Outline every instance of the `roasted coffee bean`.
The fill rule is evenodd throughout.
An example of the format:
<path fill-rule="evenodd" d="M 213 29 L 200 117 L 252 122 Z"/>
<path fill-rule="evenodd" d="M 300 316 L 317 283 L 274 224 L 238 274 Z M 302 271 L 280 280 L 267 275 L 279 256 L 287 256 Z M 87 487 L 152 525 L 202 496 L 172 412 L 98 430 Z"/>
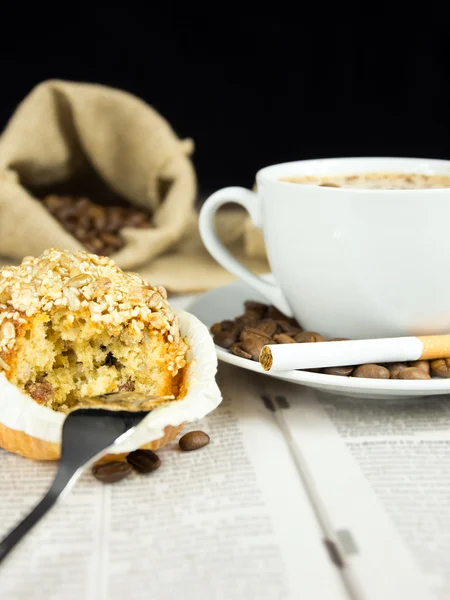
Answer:
<path fill-rule="evenodd" d="M 125 220 L 125 225 L 123 226 L 130 227 L 139 228 L 146 225 L 147 220 L 147 216 L 143 212 L 138 211 L 134 212 L 131 212 L 126 215 Z"/>
<path fill-rule="evenodd" d="M 236 342 L 236 338 L 235 337 L 231 332 L 227 331 L 221 331 L 214 335 L 214 343 L 226 349 L 230 348 L 230 346 Z"/>
<path fill-rule="evenodd" d="M 235 319 L 235 323 L 247 326 L 253 326 L 259 323 L 260 319 L 256 318 L 256 319 L 249 315 L 245 314 L 240 316 Z"/>
<path fill-rule="evenodd" d="M 210 330 L 213 335 L 226 331 L 228 332 L 236 338 L 238 338 L 240 333 L 244 329 L 245 325 L 244 323 L 237 323 L 234 321 L 230 321 L 221 321 L 212 325 Z"/>
<path fill-rule="evenodd" d="M 81 241 L 85 241 L 88 237 L 89 233 L 86 228 L 85 228 L 80 225 L 75 229 L 74 234 L 77 239 Z"/>
<path fill-rule="evenodd" d="M 222 329 L 220 330 L 225 331 L 230 331 L 233 329 L 234 325 L 234 321 L 230 320 L 224 320 L 220 322 L 220 324 Z"/>
<path fill-rule="evenodd" d="M 429 361 L 425 360 L 419 360 L 415 361 L 411 361 L 408 363 L 409 367 L 419 368 L 429 375 L 430 373 L 430 365 Z"/>
<path fill-rule="evenodd" d="M 235 324 L 235 328 L 233 328 L 233 331 L 239 331 L 239 333 L 238 337 L 240 337 L 240 334 L 245 331 L 253 329 L 257 329 L 257 324 L 258 326 L 259 321 L 253 321 L 246 322 L 241 320 L 237 320 Z M 259 330 L 260 333 L 263 333 L 262 330 Z"/>
<path fill-rule="evenodd" d="M 253 321 L 258 322 L 261 318 L 261 314 L 257 311 L 250 310 L 246 310 L 245 314 L 242 316 L 248 321 Z"/>
<path fill-rule="evenodd" d="M 350 376 L 355 368 L 354 366 L 338 366 L 336 367 L 328 367 L 323 369 L 322 372 L 325 374 L 339 376 L 346 376 L 346 377 Z"/>
<path fill-rule="evenodd" d="M 262 331 L 271 338 L 276 332 L 277 330 L 277 325 L 275 321 L 271 319 L 262 319 L 255 327 L 255 328 Z"/>
<path fill-rule="evenodd" d="M 76 217 L 76 209 L 74 204 L 71 204 L 65 203 L 57 209 L 57 213 L 56 213 L 58 217 L 63 223 L 69 220 L 74 217 Z"/>
<path fill-rule="evenodd" d="M 187 433 L 180 438 L 179 443 L 180 448 L 184 451 L 191 451 L 199 449 L 209 444 L 210 438 L 205 432 L 199 431 L 192 431 Z"/>
<path fill-rule="evenodd" d="M 325 338 L 321 335 L 315 332 L 305 331 L 300 332 L 302 333 L 297 334 L 294 338 L 297 343 L 305 343 L 324 342 Z"/>
<path fill-rule="evenodd" d="M 296 335 L 302 331 L 302 329 L 285 320 L 278 320 L 276 321 L 275 321 L 282 333 L 285 333 L 292 337 Z"/>
<path fill-rule="evenodd" d="M 63 195 L 65 196 L 61 196 L 61 205 L 65 206 L 72 205 L 73 205 L 74 201 L 74 200 L 71 196 Z"/>
<path fill-rule="evenodd" d="M 119 207 L 109 207 L 106 213 L 106 222 L 104 227 L 104 231 L 108 233 L 114 233 L 119 230 L 120 230 L 123 225 L 124 218 L 124 214 L 123 210 Z"/>
<path fill-rule="evenodd" d="M 104 243 L 106 245 L 112 247 L 110 248 L 118 249 L 122 247 L 123 243 L 121 239 L 118 235 L 111 233 L 105 232 L 100 234 L 100 238 Z"/>
<path fill-rule="evenodd" d="M 93 226 L 97 231 L 101 231 L 104 229 L 106 222 L 106 213 L 104 208 L 100 206 L 96 206 L 92 204 L 87 210 L 87 214 L 90 219 Z"/>
<path fill-rule="evenodd" d="M 277 343 L 282 344 L 291 343 L 295 343 L 295 339 L 294 339 L 286 333 L 279 333 L 281 334 L 276 334 L 273 336 L 273 340 Z"/>
<path fill-rule="evenodd" d="M 78 223 L 80 228 L 84 229 L 89 233 L 92 227 L 91 222 L 91 220 L 88 215 L 86 211 L 78 216 Z"/>
<path fill-rule="evenodd" d="M 231 331 L 236 337 L 237 338 L 239 337 L 241 332 L 245 329 L 246 325 L 244 322 L 238 322 L 236 321 L 233 325 Z"/>
<path fill-rule="evenodd" d="M 264 346 L 271 343 L 271 340 L 264 337 L 253 335 L 255 334 L 251 334 L 241 341 L 241 346 L 243 350 L 251 355 L 252 360 L 259 361 L 261 351 Z"/>
<path fill-rule="evenodd" d="M 141 450 L 141 449 L 130 453 L 127 457 L 127 461 L 138 471 L 141 473 L 148 473 L 156 471 L 161 465 L 161 460 L 153 451 L 149 450 Z"/>
<path fill-rule="evenodd" d="M 395 363 L 391 363 L 387 364 L 387 367 L 390 373 L 390 378 L 393 379 L 398 379 L 399 377 L 399 373 L 403 370 L 409 366 L 406 363 L 402 362 L 393 362 Z"/>
<path fill-rule="evenodd" d="M 50 195 L 46 197 L 45 197 L 43 201 L 43 202 L 50 212 L 56 212 L 63 203 L 64 202 L 62 197 L 55 195 Z"/>
<path fill-rule="evenodd" d="M 416 367 L 407 367 L 407 368 L 400 370 L 398 374 L 398 379 L 408 380 L 406 379 L 420 380 L 431 379 L 430 375 L 424 370 L 420 368 Z"/>
<path fill-rule="evenodd" d="M 445 358 L 447 359 L 443 359 L 431 360 L 430 364 L 432 372 L 440 377 L 446 378 L 450 378 L 450 358 Z"/>
<path fill-rule="evenodd" d="M 114 483 L 122 480 L 129 476 L 132 471 L 132 467 L 128 462 L 122 461 L 115 461 L 117 462 L 112 462 L 94 465 L 92 472 L 95 477 L 100 481 L 104 483 Z"/>
<path fill-rule="evenodd" d="M 247 359 L 252 359 L 252 355 L 249 353 L 243 350 L 242 347 L 240 343 L 235 343 L 231 345 L 229 349 L 231 353 L 237 356 Z"/>
<path fill-rule="evenodd" d="M 85 242 L 85 246 L 92 252 L 97 253 L 102 253 L 104 250 L 104 246 L 103 242 L 99 239 L 95 237 L 90 237 L 86 243 Z"/>
<path fill-rule="evenodd" d="M 270 318 L 274 320 L 286 320 L 291 321 L 291 319 L 290 319 L 275 307 L 270 305 L 266 311 L 265 316 L 266 318 Z"/>
<path fill-rule="evenodd" d="M 263 317 L 268 307 L 266 304 L 250 300 L 244 302 L 244 306 L 246 311 L 249 310 L 257 312 L 259 314 L 259 318 Z"/>
<path fill-rule="evenodd" d="M 390 379 L 390 373 L 388 369 L 382 366 L 377 364 L 370 364 L 364 364 L 356 367 L 352 374 L 353 377 L 365 378 L 384 379 Z"/>
<path fill-rule="evenodd" d="M 240 334 L 240 341 L 244 341 L 248 339 L 252 339 L 256 338 L 259 339 L 263 339 L 267 343 L 269 343 L 272 337 L 268 335 L 263 331 L 259 329 L 255 328 L 246 327 Z"/>
<path fill-rule="evenodd" d="M 223 331 L 221 323 L 216 323 L 212 325 L 210 329 L 211 333 L 214 335 Z"/>
<path fill-rule="evenodd" d="M 74 203 L 75 205 L 76 215 L 84 215 L 90 205 L 91 204 L 88 198 L 84 197 L 80 198 L 77 198 Z"/>

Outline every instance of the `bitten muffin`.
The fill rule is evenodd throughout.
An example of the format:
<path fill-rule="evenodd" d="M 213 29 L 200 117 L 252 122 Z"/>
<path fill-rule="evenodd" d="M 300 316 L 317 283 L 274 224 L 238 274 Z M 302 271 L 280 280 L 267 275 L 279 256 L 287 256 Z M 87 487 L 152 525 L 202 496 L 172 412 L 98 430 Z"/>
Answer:
<path fill-rule="evenodd" d="M 122 390 L 141 392 L 161 396 L 181 397 L 188 345 L 181 337 L 177 318 L 167 302 L 166 290 L 153 287 L 136 274 L 122 272 L 111 259 L 82 252 L 70 253 L 53 249 L 45 251 L 39 258 L 26 257 L 19 267 L 4 267 L 0 269 L 0 369 L 9 381 L 39 404 L 55 411 L 70 412 L 82 398 Z"/>

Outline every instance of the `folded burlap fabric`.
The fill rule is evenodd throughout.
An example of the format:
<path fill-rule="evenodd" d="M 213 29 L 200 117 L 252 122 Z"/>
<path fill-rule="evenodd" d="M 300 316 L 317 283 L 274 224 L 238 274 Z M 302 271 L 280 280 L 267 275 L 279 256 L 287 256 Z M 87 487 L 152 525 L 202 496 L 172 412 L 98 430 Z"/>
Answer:
<path fill-rule="evenodd" d="M 175 292 L 199 291 L 225 283 L 232 278 L 208 256 L 199 238 L 195 208 L 196 180 L 190 156 L 193 149 L 193 141 L 179 139 L 166 120 L 144 102 L 125 92 L 99 85 L 50 80 L 38 85 L 19 105 L 0 138 L 0 248 L 1 262 L 16 262 L 26 255 L 38 255 L 49 246 L 75 251 L 84 247 L 46 209 L 38 197 L 40 189 L 85 182 L 97 191 L 103 189 L 124 199 L 131 204 L 151 210 L 153 229 L 123 228 L 120 233 L 125 243 L 123 248 L 111 256 L 121 268 L 135 271 Z M 245 214 L 227 211 L 224 217 L 220 216 L 218 227 L 240 258 L 258 272 L 267 271 L 264 250 L 255 252 L 255 245 L 247 241 L 255 234 L 246 224 Z"/>

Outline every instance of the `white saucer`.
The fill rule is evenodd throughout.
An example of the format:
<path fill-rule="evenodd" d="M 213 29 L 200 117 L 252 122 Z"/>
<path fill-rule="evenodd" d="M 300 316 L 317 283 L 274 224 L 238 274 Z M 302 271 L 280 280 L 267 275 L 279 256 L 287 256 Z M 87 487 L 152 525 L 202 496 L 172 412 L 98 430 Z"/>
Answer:
<path fill-rule="evenodd" d="M 293 370 L 275 374 L 266 373 L 262 368 L 259 363 L 236 356 L 219 346 L 215 346 L 219 360 L 268 376 L 319 389 L 326 392 L 362 398 L 384 398 L 411 397 L 450 394 L 450 379 L 434 378 L 430 380 L 389 380 L 343 377 Z M 264 298 L 240 281 L 208 292 L 196 298 L 189 306 L 188 310 L 196 316 L 208 327 L 217 322 L 227 319 L 232 319 L 243 313 L 243 307 L 244 301 L 249 299 L 266 302 Z"/>

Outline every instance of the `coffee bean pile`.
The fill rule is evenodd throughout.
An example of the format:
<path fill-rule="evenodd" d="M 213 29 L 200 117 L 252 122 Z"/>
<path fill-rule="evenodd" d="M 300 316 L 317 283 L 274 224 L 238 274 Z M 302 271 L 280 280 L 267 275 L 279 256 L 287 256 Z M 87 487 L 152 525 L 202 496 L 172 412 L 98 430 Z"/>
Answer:
<path fill-rule="evenodd" d="M 124 245 L 124 241 L 120 235 L 122 229 L 128 227 L 143 229 L 152 228 L 151 215 L 146 211 L 134 207 L 116 206 L 104 206 L 93 202 L 85 197 L 52 194 L 45 197 L 43 203 L 50 213 L 61 223 L 65 230 L 72 234 L 91 253 L 108 256 L 120 250 Z"/>
<path fill-rule="evenodd" d="M 326 341 L 325 337 L 316 332 L 304 331 L 296 320 L 288 317 L 272 306 L 253 301 L 245 301 L 245 313 L 232 320 L 225 320 L 214 324 L 211 328 L 215 344 L 242 358 L 259 362 L 260 352 L 264 345 L 273 344 L 300 343 L 318 343 Z M 444 378 L 450 378 L 450 359 L 439 359 L 428 361 L 416 361 L 405 363 L 366 364 L 318 369 L 305 369 L 309 371 L 331 375 L 351 377 L 383 379 L 410 379 L 419 380 L 430 379 L 432 375 Z M 348 338 L 335 338 L 329 341 L 342 341 Z"/>
<path fill-rule="evenodd" d="M 125 460 L 115 461 L 104 463 L 98 463 L 92 467 L 92 472 L 95 478 L 104 483 L 111 484 L 122 480 L 129 476 L 134 470 L 141 474 L 148 474 L 157 470 L 161 465 L 161 461 L 157 454 L 150 450 L 139 450 L 129 453 Z M 179 441 L 179 446 L 182 451 L 191 451 L 199 449 L 209 444 L 210 440 L 209 436 L 205 433 L 201 431 L 191 431 L 182 436 Z"/>

